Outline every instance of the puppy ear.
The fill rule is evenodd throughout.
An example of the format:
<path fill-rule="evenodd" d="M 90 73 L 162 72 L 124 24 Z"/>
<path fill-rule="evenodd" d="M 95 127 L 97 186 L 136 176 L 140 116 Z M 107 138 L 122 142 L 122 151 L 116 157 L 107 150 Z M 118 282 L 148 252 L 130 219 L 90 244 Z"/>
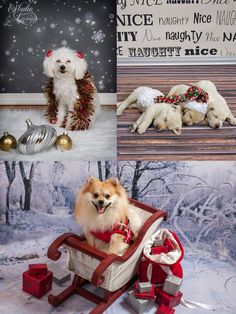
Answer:
<path fill-rule="evenodd" d="M 75 58 L 75 79 L 77 80 L 82 79 L 87 71 L 87 63 L 83 57 L 82 53 L 77 52 Z"/>
<path fill-rule="evenodd" d="M 107 182 L 111 183 L 114 187 L 118 187 L 116 186 L 120 185 L 119 181 L 117 177 L 112 177 L 112 178 L 107 180 Z"/>
<path fill-rule="evenodd" d="M 181 129 L 180 128 L 176 128 L 172 130 L 176 135 L 181 135 Z"/>
<path fill-rule="evenodd" d="M 48 52 L 46 57 L 45 58 L 43 63 L 44 73 L 46 75 L 49 77 L 54 77 L 53 71 L 52 68 L 53 64 L 52 63 L 52 57 L 51 57 L 53 53 L 50 50 L 50 53 Z"/>

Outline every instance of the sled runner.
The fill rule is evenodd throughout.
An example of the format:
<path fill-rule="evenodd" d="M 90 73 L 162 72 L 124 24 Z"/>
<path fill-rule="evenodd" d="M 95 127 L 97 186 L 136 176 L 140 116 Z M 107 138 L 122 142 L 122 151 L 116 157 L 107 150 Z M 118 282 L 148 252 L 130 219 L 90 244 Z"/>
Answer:
<path fill-rule="evenodd" d="M 97 304 L 97 306 L 89 314 L 97 314 L 102 313 L 120 296 L 132 285 L 137 278 L 137 271 L 143 248 L 145 243 L 158 228 L 163 219 L 166 220 L 167 216 L 166 212 L 146 205 L 135 200 L 130 199 L 130 206 L 135 208 L 138 212 L 143 222 L 143 224 L 138 235 L 125 254 L 121 256 L 114 254 L 107 254 L 87 244 L 84 237 L 71 233 L 66 233 L 57 238 L 50 246 L 47 254 L 49 258 L 55 261 L 59 259 L 61 255 L 59 249 L 63 244 L 67 251 L 68 269 L 75 273 L 73 281 L 71 285 L 58 295 L 49 294 L 48 298 L 48 302 L 55 307 L 61 304 L 75 293 Z M 82 286 L 86 283 L 90 283 L 95 286 L 100 287 L 104 289 L 104 296 L 101 297 L 87 290 Z"/>

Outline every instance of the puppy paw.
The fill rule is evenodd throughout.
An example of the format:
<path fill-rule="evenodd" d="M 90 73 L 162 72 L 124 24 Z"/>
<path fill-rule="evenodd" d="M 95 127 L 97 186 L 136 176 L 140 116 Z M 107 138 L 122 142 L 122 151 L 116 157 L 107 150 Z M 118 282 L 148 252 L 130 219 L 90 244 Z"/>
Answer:
<path fill-rule="evenodd" d="M 122 115 L 123 111 L 124 110 L 120 107 L 118 107 L 117 110 L 117 116 L 118 116 Z"/>
<path fill-rule="evenodd" d="M 141 127 L 139 126 L 137 130 L 138 133 L 141 134 L 145 133 L 147 129 L 145 127 Z"/>
<path fill-rule="evenodd" d="M 135 122 L 131 127 L 129 127 L 130 132 L 133 133 L 137 130 L 138 126 Z"/>

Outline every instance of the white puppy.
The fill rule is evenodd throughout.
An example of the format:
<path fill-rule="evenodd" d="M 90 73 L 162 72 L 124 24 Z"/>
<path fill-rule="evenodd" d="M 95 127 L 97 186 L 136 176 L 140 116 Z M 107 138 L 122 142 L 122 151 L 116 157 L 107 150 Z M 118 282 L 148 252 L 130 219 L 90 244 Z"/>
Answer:
<path fill-rule="evenodd" d="M 155 128 L 160 131 L 167 130 L 167 129 L 173 131 L 177 135 L 181 135 L 182 123 L 181 106 L 171 104 L 163 103 L 159 103 L 151 106 L 144 112 L 142 114 L 139 118 L 133 125 L 131 129 L 131 133 L 136 131 L 140 134 L 144 133 L 151 125 L 152 123 Z"/>
<path fill-rule="evenodd" d="M 78 87 L 79 81 L 85 77 L 87 70 L 87 63 L 84 59 L 82 54 L 74 51 L 68 48 L 63 47 L 54 51 L 48 51 L 47 56 L 43 62 L 44 72 L 48 77 L 53 78 L 53 94 L 55 95 L 54 108 L 56 102 L 56 113 L 50 117 L 50 123 L 56 123 L 60 126 L 64 126 L 68 129 L 72 128 L 71 127 L 72 119 L 76 103 L 81 96 L 78 91 Z M 94 92 L 92 96 L 93 100 L 94 111 L 90 118 L 90 125 L 92 125 L 100 110 L 100 106 L 97 95 L 96 89 L 93 83 L 90 84 L 94 87 Z M 49 105 L 50 107 L 50 100 Z"/>
<path fill-rule="evenodd" d="M 159 90 L 144 86 L 142 86 L 137 88 L 124 100 L 124 101 L 117 104 L 117 115 L 120 116 L 126 108 L 135 108 L 139 109 L 140 112 L 144 112 L 146 109 L 154 104 L 154 98 L 158 96 L 162 96 L 163 95 Z"/>
<path fill-rule="evenodd" d="M 183 113 L 182 118 L 182 120 L 184 124 L 190 126 L 204 121 L 205 117 L 205 114 L 202 113 L 188 108 L 184 108 L 182 103 L 179 104 L 182 108 Z M 178 84 L 180 85 L 176 85 L 171 88 L 168 94 L 168 96 L 179 95 L 186 93 L 190 86 L 183 84 Z"/>
<path fill-rule="evenodd" d="M 206 80 L 202 80 L 195 84 L 193 84 L 207 92 L 209 96 L 208 106 L 208 110 L 206 115 L 206 119 L 210 127 L 215 128 L 221 128 L 223 125 L 224 121 L 226 121 L 230 124 L 232 125 L 236 125 L 236 119 L 232 114 L 226 102 L 226 101 L 218 92 L 215 85 L 210 81 Z"/>

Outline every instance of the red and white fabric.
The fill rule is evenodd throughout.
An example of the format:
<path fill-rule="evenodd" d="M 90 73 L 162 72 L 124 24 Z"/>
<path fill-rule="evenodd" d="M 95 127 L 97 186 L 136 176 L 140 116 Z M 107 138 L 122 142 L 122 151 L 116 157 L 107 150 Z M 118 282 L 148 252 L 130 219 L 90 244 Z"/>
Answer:
<path fill-rule="evenodd" d="M 169 275 L 174 275 L 180 278 L 184 277 L 183 276 L 183 272 L 180 263 L 183 258 L 184 254 L 184 250 L 182 245 L 177 235 L 166 229 L 162 228 L 152 235 L 152 236 L 146 243 L 143 250 L 143 255 L 140 263 L 139 270 L 139 276 L 141 282 L 145 281 L 149 281 L 154 284 L 163 284 L 168 274 Z M 152 248 L 154 241 L 157 238 L 164 240 L 164 245 L 168 244 L 171 246 L 168 253 L 152 254 Z"/>

